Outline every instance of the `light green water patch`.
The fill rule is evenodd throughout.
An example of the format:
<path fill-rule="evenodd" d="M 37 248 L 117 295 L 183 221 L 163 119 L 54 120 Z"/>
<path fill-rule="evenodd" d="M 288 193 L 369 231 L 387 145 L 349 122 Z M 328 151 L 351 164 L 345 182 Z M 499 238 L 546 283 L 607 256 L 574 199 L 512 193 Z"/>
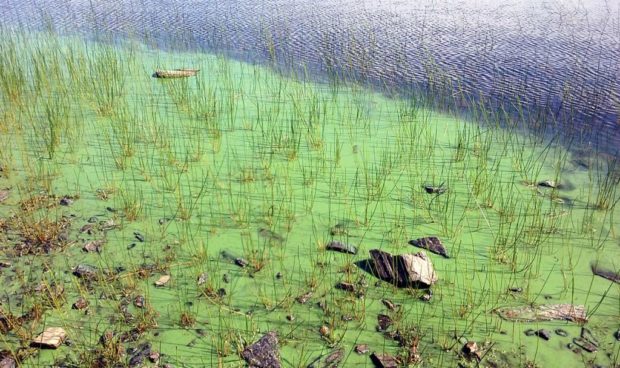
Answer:
<path fill-rule="evenodd" d="M 342 366 L 372 366 L 369 357 L 352 352 L 355 344 L 369 344 L 371 351 L 389 353 L 424 366 L 477 365 L 461 355 L 462 337 L 483 347 L 483 364 L 503 366 L 583 366 L 595 362 L 606 365 L 618 364 L 619 347 L 612 334 L 618 327 L 618 285 L 590 273 L 590 263 L 597 260 L 610 269 L 618 268 L 617 173 L 614 159 L 589 152 L 572 153 L 552 143 L 504 129 L 467 122 L 427 110 L 421 100 L 394 100 L 355 85 L 320 85 L 275 74 L 268 69 L 206 54 L 170 54 L 129 43 L 117 47 L 43 35 L 17 35 L 7 31 L 2 39 L 2 104 L 0 189 L 9 187 L 9 197 L 0 204 L 2 243 L 0 259 L 12 263 L 0 276 L 10 290 L 2 297 L 1 312 L 18 318 L 34 307 L 41 317 L 25 319 L 0 338 L 12 353 L 47 326 L 63 326 L 73 345 L 36 353 L 23 364 L 47 364 L 64 358 L 90 365 L 130 360 L 124 349 L 148 341 L 162 354 L 161 361 L 178 366 L 243 366 L 240 351 L 268 331 L 277 330 L 284 366 L 304 366 L 339 347 L 345 350 Z M 419 252 L 407 240 L 437 235 L 448 248 L 449 259 L 428 252 L 439 278 L 429 303 L 421 300 L 426 291 L 396 288 L 358 267 L 374 248 L 396 254 Z M 560 303 L 585 305 L 590 327 L 600 342 L 598 353 L 574 353 L 565 346 L 581 332 L 578 324 L 566 322 L 517 323 L 501 320 L 494 311 L 498 307 Z M 196 78 L 162 80 L 150 77 L 157 69 L 200 68 Z M 552 336 L 550 342 L 523 334 L 529 329 L 565 329 L 571 337 Z M 358 255 L 345 255 L 324 249 L 331 239 L 356 245 Z M 96 278 L 87 282 L 71 274 L 77 264 L 97 266 Z M 391 337 L 376 330 L 378 313 L 392 317 Z M 105 330 L 115 331 L 115 346 L 98 343 Z M 83 252 L 84 243 L 102 239 L 100 252 Z M 91 303 L 86 311 L 70 309 L 80 295 Z M 64 286 L 63 296 L 44 297 L 52 284 Z M 426 185 L 448 188 L 444 195 L 426 194 Z M 355 284 L 355 293 L 334 288 L 340 282 Z M 164 274 L 171 280 L 160 288 L 154 284 Z M 62 196 L 72 196 L 70 206 L 58 206 Z M 558 189 L 537 185 L 546 180 L 559 184 Z M 383 298 L 401 306 L 387 310 Z M 236 257 L 247 260 L 246 268 L 235 264 Z M 144 297 L 144 307 L 135 306 L 138 295 Z"/>

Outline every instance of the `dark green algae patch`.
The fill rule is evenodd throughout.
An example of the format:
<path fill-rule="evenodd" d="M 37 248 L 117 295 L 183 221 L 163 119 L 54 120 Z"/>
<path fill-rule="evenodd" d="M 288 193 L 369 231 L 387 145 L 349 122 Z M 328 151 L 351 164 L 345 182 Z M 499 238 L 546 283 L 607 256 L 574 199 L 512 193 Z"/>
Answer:
<path fill-rule="evenodd" d="M 440 366 L 613 366 L 618 364 L 618 284 L 592 273 L 591 263 L 615 273 L 619 251 L 615 158 L 588 152 L 576 153 L 516 131 L 480 125 L 426 110 L 421 102 L 387 98 L 354 84 L 324 85 L 279 75 L 267 69 L 205 54 L 166 54 L 135 43 L 113 46 L 38 34 L 27 39 L 5 30 L 1 73 L 0 234 L 0 330 L 3 348 L 0 359 L 15 359 L 23 365 L 106 366 L 245 366 L 243 351 L 271 331 L 276 332 L 281 366 L 369 366 L 391 362 L 401 365 Z M 367 261 L 373 248 L 397 255 L 426 251 L 439 280 L 428 289 L 400 288 L 376 278 Z M 586 320 L 511 320 L 497 313 L 502 308 L 560 305 L 584 306 Z M 56 350 L 30 346 L 33 339 L 48 327 L 62 327 L 68 335 Z M 187 79 L 159 80 L 151 77 L 154 69 L 195 68 L 201 72 Z M 427 237 L 439 238 L 449 258 L 413 246 L 407 242 Z M 578 345 L 585 326 L 598 344 L 594 353 Z M 339 241 L 347 251 L 329 250 L 332 241 Z"/>

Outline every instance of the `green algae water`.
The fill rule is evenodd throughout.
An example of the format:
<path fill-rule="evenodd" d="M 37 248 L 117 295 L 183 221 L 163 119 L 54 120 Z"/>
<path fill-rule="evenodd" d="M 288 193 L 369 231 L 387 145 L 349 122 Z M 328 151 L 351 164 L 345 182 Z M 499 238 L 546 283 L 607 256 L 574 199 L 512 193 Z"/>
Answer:
<path fill-rule="evenodd" d="M 5 30 L 2 36 L 0 154 L 0 241 L 0 277 L 6 290 L 0 298 L 1 351 L 26 366 L 109 366 L 170 365 L 178 367 L 245 366 L 240 352 L 269 331 L 277 332 L 282 366 L 324 366 L 327 355 L 342 348 L 341 367 L 374 366 L 368 355 L 354 352 L 355 345 L 367 344 L 371 352 L 394 355 L 403 366 L 477 366 L 479 358 L 483 366 L 614 366 L 619 364 L 620 345 L 613 336 L 619 324 L 618 284 L 591 273 L 592 263 L 617 272 L 620 258 L 616 206 L 620 176 L 616 158 L 588 150 L 571 150 L 499 123 L 467 121 L 428 110 L 423 99 L 395 99 L 348 82 L 312 83 L 303 75 L 282 76 L 267 68 L 200 53 L 168 53 L 136 43 L 106 44 L 44 34 L 26 35 Z M 363 266 L 373 248 L 394 254 L 417 253 L 408 240 L 431 236 L 441 238 L 450 258 L 427 252 L 440 280 L 428 290 L 396 287 L 378 279 Z M 557 304 L 585 306 L 587 321 L 513 322 L 498 315 L 498 308 Z M 29 348 L 31 340 L 47 327 L 63 327 L 69 342 L 53 350 Z M 155 69 L 200 68 L 195 78 L 153 79 Z M 573 345 L 584 324 L 597 339 L 598 351 L 591 353 Z M 326 251 L 326 244 L 333 239 L 357 246 L 356 255 Z M 160 357 L 135 363 L 135 349 L 147 341 Z M 548 341 L 525 333 L 530 329 L 564 330 L 569 336 L 553 334 Z M 480 351 L 478 359 L 461 352 L 465 341 L 476 341 Z M 392 326 L 378 329 L 379 314 L 388 315 Z M 425 186 L 446 188 L 443 194 L 427 194 Z M 87 266 L 93 273 L 76 273 L 78 264 Z M 88 307 L 71 306 L 80 297 L 87 301 Z M 353 291 L 335 287 L 342 282 L 354 285 Z M 95 252 L 83 248 L 97 241 Z"/>

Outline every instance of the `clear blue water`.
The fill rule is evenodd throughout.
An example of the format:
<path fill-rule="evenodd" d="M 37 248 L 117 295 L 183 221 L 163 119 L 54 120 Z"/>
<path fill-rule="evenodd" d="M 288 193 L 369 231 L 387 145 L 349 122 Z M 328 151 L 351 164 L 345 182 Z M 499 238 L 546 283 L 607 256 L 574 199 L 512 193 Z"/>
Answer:
<path fill-rule="evenodd" d="M 331 0 L 318 2 L 301 0 L 234 1 L 126 0 L 115 1 L 77 0 L 33 0 L 26 3 L 15 0 L 0 0 L 0 14 L 4 24 L 36 29 L 51 27 L 62 33 L 82 33 L 104 37 L 138 37 L 158 47 L 217 51 L 240 59 L 269 63 L 283 70 L 307 68 L 313 78 L 349 77 L 398 93 L 424 92 L 437 97 L 435 103 L 440 108 L 458 110 L 479 102 L 499 116 L 521 116 L 526 125 L 547 134 L 566 132 L 569 140 L 613 152 L 620 141 L 620 7 L 617 3 L 597 0 L 579 1 L 476 1 L 472 0 L 420 1 Z"/>

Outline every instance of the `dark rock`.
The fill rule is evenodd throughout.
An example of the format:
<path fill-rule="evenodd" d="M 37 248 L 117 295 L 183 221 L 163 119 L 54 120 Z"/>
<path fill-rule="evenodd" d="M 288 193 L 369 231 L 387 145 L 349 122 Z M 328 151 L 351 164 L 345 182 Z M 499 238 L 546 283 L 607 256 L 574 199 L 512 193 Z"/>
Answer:
<path fill-rule="evenodd" d="M 88 223 L 93 224 L 98 222 L 98 218 L 95 216 L 90 217 L 87 221 Z"/>
<path fill-rule="evenodd" d="M 560 328 L 559 328 L 555 330 L 555 333 L 559 336 L 566 337 L 568 336 L 568 332 Z"/>
<path fill-rule="evenodd" d="M 225 273 L 222 278 L 222 280 L 226 283 L 230 283 L 231 280 L 229 274 L 227 273 Z"/>
<path fill-rule="evenodd" d="M 616 341 L 620 341 L 620 329 L 618 330 L 616 330 L 613 335 L 615 337 Z"/>
<path fill-rule="evenodd" d="M 218 297 L 223 298 L 227 294 L 225 289 L 223 288 L 219 288 L 221 289 L 218 289 L 217 293 Z"/>
<path fill-rule="evenodd" d="M 145 239 L 144 235 L 139 232 L 137 232 L 137 231 L 133 233 L 135 238 L 136 239 L 140 242 L 144 242 L 145 240 Z"/>
<path fill-rule="evenodd" d="M 372 263 L 371 267 L 374 275 L 383 280 L 401 287 L 429 287 L 437 281 L 437 277 L 431 261 L 423 252 L 393 256 L 390 254 L 377 249 L 370 250 Z"/>
<path fill-rule="evenodd" d="M 296 319 L 295 318 L 293 315 L 290 314 L 286 316 L 287 321 L 292 322 Z"/>
<path fill-rule="evenodd" d="M 71 309 L 82 310 L 88 307 L 89 303 L 85 298 L 81 297 L 79 297 L 73 304 Z"/>
<path fill-rule="evenodd" d="M 246 259 L 242 258 L 236 258 L 234 261 L 234 263 L 238 266 L 243 268 L 247 266 L 249 263 Z"/>
<path fill-rule="evenodd" d="M 90 234 L 88 235 L 92 235 L 93 234 L 95 229 L 95 225 L 90 223 L 84 225 L 80 228 L 80 232 Z"/>
<path fill-rule="evenodd" d="M 2 314 L 2 312 L 0 309 L 0 333 L 2 334 L 6 334 L 12 330 L 14 326 L 13 325 L 12 318 L 8 315 Z"/>
<path fill-rule="evenodd" d="M 538 183 L 538 186 L 549 188 L 557 188 L 558 186 L 558 184 L 553 180 L 545 180 Z"/>
<path fill-rule="evenodd" d="M 354 284 L 345 282 L 340 282 L 334 287 L 337 289 L 346 291 L 351 292 L 355 292 L 356 288 Z"/>
<path fill-rule="evenodd" d="M 472 341 L 467 341 L 463 346 L 461 350 L 464 356 L 469 359 L 473 359 L 480 360 L 481 358 L 481 353 L 478 346 L 476 342 Z"/>
<path fill-rule="evenodd" d="M 112 213 L 118 212 L 117 211 L 117 210 L 113 208 L 108 206 L 107 208 L 106 206 L 106 210 Z"/>
<path fill-rule="evenodd" d="M 388 315 L 380 314 L 377 317 L 378 324 L 377 329 L 377 331 L 381 332 L 385 331 L 390 327 L 392 323 L 392 320 Z"/>
<path fill-rule="evenodd" d="M 130 250 L 136 247 L 136 243 L 132 243 L 127 246 L 127 250 Z"/>
<path fill-rule="evenodd" d="M 438 194 L 436 195 L 444 194 L 447 190 L 448 189 L 444 187 L 442 183 L 441 185 L 437 186 L 426 185 L 424 186 L 424 190 L 429 194 Z"/>
<path fill-rule="evenodd" d="M 277 272 L 275 276 L 275 278 L 279 280 L 279 278 L 280 280 L 283 276 L 281 272 Z"/>
<path fill-rule="evenodd" d="M 281 366 L 278 355 L 278 341 L 276 333 L 272 331 L 263 336 L 263 337 L 253 344 L 245 348 L 241 354 L 244 360 L 248 363 L 250 367 L 261 368 L 280 368 Z"/>
<path fill-rule="evenodd" d="M 73 275 L 86 280 L 94 280 L 98 279 L 98 271 L 96 267 L 84 264 L 81 264 L 77 266 L 72 270 Z"/>
<path fill-rule="evenodd" d="M 511 292 L 516 293 L 520 293 L 524 290 L 520 287 L 510 287 L 508 290 Z"/>
<path fill-rule="evenodd" d="M 598 265 L 598 263 L 592 263 L 591 265 L 591 269 L 594 274 L 614 282 L 616 283 L 620 283 L 620 272 L 616 272 L 612 270 L 608 269 L 606 269 Z"/>
<path fill-rule="evenodd" d="M 536 335 L 536 331 L 532 329 L 528 329 L 524 331 L 525 335 L 528 336 L 534 336 Z"/>
<path fill-rule="evenodd" d="M 445 248 L 441 241 L 436 237 L 426 237 L 422 238 L 416 239 L 408 241 L 410 245 L 429 250 L 430 252 L 438 254 L 446 258 L 450 258 L 449 257 Z"/>
<path fill-rule="evenodd" d="M 145 360 L 150 356 L 151 352 L 151 343 L 142 343 L 138 348 L 133 351 L 129 360 L 129 367 L 137 367 L 142 365 Z"/>
<path fill-rule="evenodd" d="M 367 344 L 359 344 L 355 346 L 354 351 L 358 354 L 363 355 L 361 354 L 366 354 L 369 352 L 369 348 Z"/>
<path fill-rule="evenodd" d="M 354 255 L 357 254 L 357 248 L 353 245 L 345 243 L 338 241 L 331 241 L 326 245 L 326 249 L 343 253 L 350 254 Z"/>
<path fill-rule="evenodd" d="M 599 344 L 597 340 L 589 329 L 585 327 L 582 327 L 580 335 L 581 338 L 592 344 L 598 348 Z"/>
<path fill-rule="evenodd" d="M 598 347 L 585 339 L 581 337 L 577 338 L 574 338 L 573 341 L 574 344 L 589 352 L 596 352 L 598 348 L 596 348 Z"/>
<path fill-rule="evenodd" d="M 73 204 L 73 199 L 71 197 L 65 196 L 61 198 L 59 204 L 63 206 L 71 206 L 69 205 Z"/>
<path fill-rule="evenodd" d="M 380 354 L 375 353 L 371 354 L 371 360 L 376 367 L 381 368 L 396 368 L 398 367 L 398 363 L 396 359 L 392 356 L 388 354 Z"/>
<path fill-rule="evenodd" d="M 536 335 L 541 338 L 548 341 L 551 337 L 551 331 L 545 329 L 541 329 L 537 331 L 536 330 Z"/>
<path fill-rule="evenodd" d="M 159 225 L 163 225 L 167 222 L 171 220 L 168 218 L 160 218 L 158 221 Z"/>
<path fill-rule="evenodd" d="M 10 268 L 12 265 L 12 263 L 8 261 L 0 261 L 0 268 Z"/>

